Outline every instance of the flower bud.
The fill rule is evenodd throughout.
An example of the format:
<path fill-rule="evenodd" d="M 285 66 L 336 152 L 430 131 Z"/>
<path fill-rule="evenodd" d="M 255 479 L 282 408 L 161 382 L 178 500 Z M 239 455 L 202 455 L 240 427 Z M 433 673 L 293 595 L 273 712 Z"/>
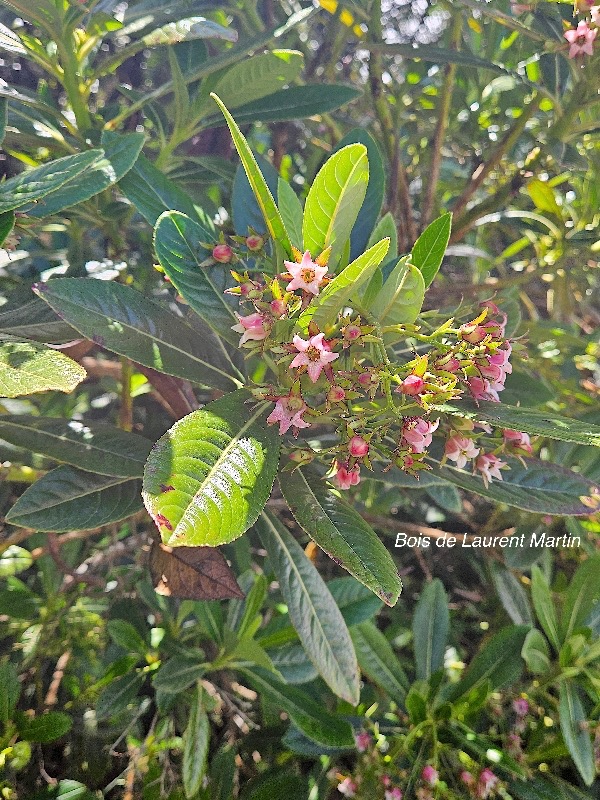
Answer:
<path fill-rule="evenodd" d="M 250 251 L 255 252 L 259 251 L 263 248 L 264 244 L 264 239 L 260 235 L 255 234 L 247 236 L 245 243 L 247 247 Z"/>
<path fill-rule="evenodd" d="M 275 299 L 270 302 L 270 307 L 272 312 L 275 316 L 279 318 L 286 314 L 287 310 L 287 305 L 283 300 L 279 299 Z"/>
<path fill-rule="evenodd" d="M 233 255 L 233 251 L 231 247 L 226 244 L 222 243 L 215 246 L 212 251 L 212 255 L 213 259 L 219 263 L 225 264 L 231 262 Z"/>
<path fill-rule="evenodd" d="M 341 387 L 335 385 L 330 388 L 328 393 L 327 398 L 330 402 L 335 403 L 340 402 L 344 400 L 346 396 L 345 390 Z"/>
<path fill-rule="evenodd" d="M 439 776 L 437 771 L 434 767 L 430 765 L 426 765 L 422 771 L 421 776 L 424 781 L 432 786 L 436 785 Z"/>
<path fill-rule="evenodd" d="M 369 445 L 362 437 L 358 436 L 353 436 L 349 443 L 349 451 L 350 455 L 354 457 L 359 458 L 366 456 L 369 450 Z"/>
<path fill-rule="evenodd" d="M 411 374 L 405 378 L 401 385 L 397 387 L 396 392 L 408 395 L 409 396 L 416 396 L 420 394 L 424 387 L 424 382 L 423 378 L 415 374 Z"/>

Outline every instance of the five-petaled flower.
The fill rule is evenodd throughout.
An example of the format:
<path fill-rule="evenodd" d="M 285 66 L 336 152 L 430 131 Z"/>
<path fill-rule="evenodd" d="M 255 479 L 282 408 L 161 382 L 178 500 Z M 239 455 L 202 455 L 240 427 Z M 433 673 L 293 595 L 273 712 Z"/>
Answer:
<path fill-rule="evenodd" d="M 507 463 L 502 461 L 496 456 L 493 454 L 480 454 L 475 463 L 476 468 L 481 474 L 484 482 L 486 486 L 495 478 L 499 480 L 503 480 L 500 470 Z"/>
<path fill-rule="evenodd" d="M 445 456 L 449 459 L 455 462 L 457 467 L 461 469 L 465 467 L 467 461 L 478 456 L 481 450 L 476 447 L 472 439 L 465 437 L 454 435 L 447 440 L 445 447 Z"/>
<path fill-rule="evenodd" d="M 307 367 L 308 376 L 313 383 L 317 382 L 324 367 L 325 367 L 339 357 L 339 353 L 333 353 L 329 348 L 328 343 L 324 341 L 324 334 L 320 333 L 311 337 L 306 341 L 296 334 L 293 339 L 293 345 L 298 352 L 290 364 L 291 368 Z"/>
<path fill-rule="evenodd" d="M 257 312 L 246 316 L 241 316 L 236 313 L 239 323 L 231 328 L 233 330 L 243 334 L 240 340 L 240 346 L 244 345 L 246 341 L 260 341 L 264 339 L 268 336 L 269 330 L 266 324 L 265 316 Z"/>
<path fill-rule="evenodd" d="M 577 28 L 573 28 L 564 32 L 564 38 L 570 43 L 569 52 L 569 58 L 575 58 L 581 55 L 593 56 L 593 43 L 598 33 L 598 29 L 592 29 L 586 21 L 580 20 L 578 24 Z"/>
<path fill-rule="evenodd" d="M 509 444 L 518 449 L 524 451 L 530 455 L 532 454 L 532 447 L 529 435 L 519 431 L 508 429 L 503 430 L 503 436 L 505 443 Z"/>
<path fill-rule="evenodd" d="M 275 407 L 267 419 L 268 424 L 279 423 L 279 431 L 280 435 L 285 434 L 291 428 L 296 429 L 296 433 L 300 429 L 309 427 L 309 423 L 302 419 L 302 414 L 307 410 L 307 406 L 302 397 L 297 394 L 291 393 L 289 395 L 281 397 L 276 401 Z"/>
<path fill-rule="evenodd" d="M 342 490 L 349 490 L 352 486 L 356 486 L 360 481 L 360 469 L 358 465 L 356 465 L 349 470 L 348 464 L 340 464 L 336 461 L 335 470 L 336 468 L 336 473 L 334 477 L 334 482 L 337 487 Z"/>
<path fill-rule="evenodd" d="M 291 282 L 286 286 L 286 291 L 290 292 L 294 290 L 299 289 L 314 295 L 318 295 L 320 285 L 328 269 L 327 266 L 321 266 L 317 263 L 313 262 L 309 251 L 307 250 L 302 257 L 300 263 L 284 261 L 284 263 L 292 277 Z"/>
<path fill-rule="evenodd" d="M 428 446 L 432 444 L 432 435 L 437 429 L 439 425 L 439 419 L 434 423 L 418 417 L 405 420 L 402 430 L 402 438 L 411 446 L 413 453 L 423 453 Z"/>

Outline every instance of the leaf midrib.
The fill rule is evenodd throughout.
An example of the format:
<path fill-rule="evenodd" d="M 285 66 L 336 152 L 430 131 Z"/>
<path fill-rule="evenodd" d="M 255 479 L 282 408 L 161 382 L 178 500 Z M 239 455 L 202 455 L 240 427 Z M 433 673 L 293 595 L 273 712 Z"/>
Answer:
<path fill-rule="evenodd" d="M 335 228 L 335 225 L 339 211 L 344 202 L 346 193 L 353 184 L 353 179 L 358 170 L 364 166 L 364 161 L 368 161 L 366 152 L 361 152 L 360 156 L 352 166 L 351 170 L 348 174 L 346 181 L 340 185 L 340 190 L 336 200 L 334 197 L 334 209 L 329 219 L 329 223 L 325 230 L 325 236 L 323 244 L 325 249 L 331 242 L 330 238 Z M 358 181 L 355 186 L 359 186 Z M 314 223 L 314 218 L 311 214 Z"/>

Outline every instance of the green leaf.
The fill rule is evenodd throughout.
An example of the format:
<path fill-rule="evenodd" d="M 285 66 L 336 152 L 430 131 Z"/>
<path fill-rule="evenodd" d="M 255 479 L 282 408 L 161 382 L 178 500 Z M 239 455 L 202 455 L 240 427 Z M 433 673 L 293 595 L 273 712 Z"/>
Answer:
<path fill-rule="evenodd" d="M 107 632 L 114 643 L 131 653 L 137 653 L 141 655 L 145 655 L 149 649 L 149 647 L 132 624 L 123 619 L 112 619 L 107 624 Z"/>
<path fill-rule="evenodd" d="M 559 715 L 561 731 L 570 754 L 585 784 L 590 787 L 594 781 L 596 773 L 594 752 L 588 728 L 588 720 L 580 696 L 578 688 L 567 679 L 561 683 L 559 691 Z"/>
<path fill-rule="evenodd" d="M 487 422 L 494 426 L 522 431 L 534 435 L 540 435 L 552 439 L 600 447 L 600 427 L 589 422 L 572 419 L 544 411 L 512 407 L 504 404 L 485 401 L 479 401 L 478 405 L 469 401 L 461 401 L 460 406 L 446 404 L 439 409 L 453 415 L 481 422 Z"/>
<path fill-rule="evenodd" d="M 104 475 L 127 477 L 142 477 L 144 465 L 152 444 L 149 440 L 135 434 L 122 431 L 111 425 L 103 423 L 85 423 L 73 420 L 17 415 L 0 417 L 0 437 L 14 445 L 87 470 Z"/>
<path fill-rule="evenodd" d="M 435 579 L 426 585 L 419 597 L 413 619 L 413 637 L 417 679 L 426 680 L 434 673 L 443 668 L 445 650 L 449 632 L 449 618 L 448 599 L 443 585 L 439 579 Z"/>
<path fill-rule="evenodd" d="M 456 684 L 449 686 L 445 692 L 443 699 L 452 702 L 488 682 L 492 691 L 512 684 L 518 679 L 522 671 L 521 651 L 528 631 L 528 626 L 510 626 L 502 630 L 491 638 L 482 648 L 472 661 L 464 677 Z"/>
<path fill-rule="evenodd" d="M 51 343 L 64 343 L 75 340 L 79 335 L 77 331 L 59 318 L 53 310 L 39 298 L 32 295 L 28 287 L 26 295 L 19 291 L 11 292 L 7 297 L 8 302 L 3 306 L 0 315 L 0 332 L 5 333 L 12 337 Z"/>
<path fill-rule="evenodd" d="M 514 623 L 519 625 L 526 624 L 533 625 L 533 617 L 527 594 L 522 584 L 514 574 L 503 565 L 496 563 L 491 563 L 490 568 L 495 588 L 506 611 Z"/>
<path fill-rule="evenodd" d="M 199 217 L 192 199 L 150 162 L 144 155 L 140 155 L 132 168 L 119 182 L 119 188 L 149 224 L 154 225 L 162 213 L 166 211 L 176 210 L 184 213 L 193 219 Z"/>
<path fill-rule="evenodd" d="M 347 242 L 364 200 L 369 180 L 369 165 L 366 147 L 362 144 L 350 144 L 334 153 L 329 157 L 314 179 L 305 202 L 303 222 L 303 248 L 310 251 L 314 258 L 331 245 L 332 248 L 329 258 L 330 267 L 334 269 Z"/>
<path fill-rule="evenodd" d="M 302 70 L 304 63 L 304 56 L 300 51 L 278 49 L 246 58 L 230 67 L 217 81 L 212 88 L 214 92 L 229 110 L 264 98 L 272 94 L 297 78 Z"/>
<path fill-rule="evenodd" d="M 382 604 L 378 597 L 372 593 L 368 587 L 351 576 L 345 576 L 328 581 L 327 585 L 339 608 L 346 623 L 349 627 L 371 619 L 381 610 Z"/>
<path fill-rule="evenodd" d="M 192 308 L 219 336 L 237 347 L 240 336 L 231 330 L 232 326 L 238 324 L 233 308 L 227 301 L 223 293 L 229 281 L 229 272 L 219 265 L 207 267 L 199 266 L 209 254 L 198 245 L 205 237 L 203 230 L 198 224 L 185 215 L 178 212 L 167 212 L 160 216 L 154 232 L 154 246 L 160 263 L 171 282 Z M 219 347 L 216 342 L 212 347 Z"/>
<path fill-rule="evenodd" d="M 539 623 L 557 652 L 560 650 L 561 642 L 557 615 L 550 588 L 544 574 L 538 566 L 534 565 L 532 569 L 532 599 L 534 607 Z"/>
<path fill-rule="evenodd" d="M 372 622 L 365 622 L 351 628 L 350 632 L 356 652 L 360 668 L 364 674 L 383 689 L 393 699 L 403 706 L 409 684 L 408 680 L 400 663 L 390 644 L 381 631 Z"/>
<path fill-rule="evenodd" d="M 229 127 L 233 141 L 264 217 L 267 228 L 273 240 L 279 244 L 287 254 L 291 254 L 291 247 L 288 235 L 277 207 L 247 142 L 235 121 L 222 102 L 215 94 L 210 94 L 221 110 Z"/>
<path fill-rule="evenodd" d="M 388 253 L 388 258 L 397 258 L 398 254 L 398 240 L 397 227 L 394 218 L 390 212 L 387 212 L 379 221 L 371 234 L 366 247 L 370 247 L 379 241 L 385 238 L 389 238 L 390 242 Z"/>
<path fill-rule="evenodd" d="M 296 726 L 309 738 L 324 745 L 344 747 L 355 745 L 351 725 L 341 718 L 324 710 L 323 705 L 315 701 L 305 692 L 296 687 L 282 683 L 271 673 L 260 667 L 240 667 L 251 685 L 259 694 L 263 694 L 276 708 L 284 710 Z"/>
<path fill-rule="evenodd" d="M 207 665 L 191 655 L 177 655 L 163 664 L 155 674 L 153 681 L 154 688 L 170 694 L 177 694 L 184 691 L 201 678 L 206 673 Z"/>
<path fill-rule="evenodd" d="M 199 685 L 193 698 L 187 726 L 183 736 L 183 752 L 182 773 L 183 785 L 186 798 L 194 798 L 201 788 L 206 770 L 208 750 L 210 739 L 210 722 L 203 704 L 203 690 Z"/>
<path fill-rule="evenodd" d="M 102 149 L 86 150 L 78 154 L 56 159 L 45 165 L 27 170 L 4 182 L 0 186 L 0 213 L 23 207 L 31 203 L 36 202 L 86 171 L 104 156 Z"/>
<path fill-rule="evenodd" d="M 318 476 L 297 469 L 292 472 L 282 473 L 279 478 L 281 489 L 298 523 L 306 532 L 330 557 L 383 600 L 387 605 L 393 606 L 399 597 L 402 586 L 395 564 L 387 549 L 373 530 L 351 506 L 327 488 L 325 482 Z"/>
<path fill-rule="evenodd" d="M 423 304 L 425 292 L 425 286 L 422 274 L 415 266 L 407 262 L 406 257 L 399 260 L 396 265 L 371 304 L 369 310 L 382 326 L 409 324 L 414 322 L 421 310 Z M 398 332 L 385 332 L 384 337 L 385 344 L 391 344 L 403 338 L 405 334 Z"/>
<path fill-rule="evenodd" d="M 300 643 L 290 642 L 268 651 L 268 655 L 271 660 L 272 665 L 283 678 L 285 682 L 296 685 L 310 682 L 318 678 L 319 672 L 310 660 L 303 646 Z"/>
<path fill-rule="evenodd" d="M 560 208 L 557 203 L 554 192 L 549 184 L 538 179 L 534 178 L 528 182 L 526 188 L 528 193 L 533 201 L 536 208 L 541 211 L 546 213 L 550 213 L 562 218 L 562 213 Z"/>
<path fill-rule="evenodd" d="M 561 615 L 560 633 L 563 643 L 567 640 L 573 632 L 585 624 L 586 619 L 600 599 L 600 554 L 587 559 L 578 568 L 570 583 L 565 595 Z"/>
<path fill-rule="evenodd" d="M 6 131 L 7 120 L 8 104 L 6 97 L 0 97 L 0 146 L 3 142 L 5 137 Z"/>
<path fill-rule="evenodd" d="M 0 555 L 0 578 L 16 575 L 24 571 L 30 567 L 33 562 L 33 560 L 30 552 L 24 548 L 14 545 L 9 545 Z"/>
<path fill-rule="evenodd" d="M 413 247 L 411 261 L 420 271 L 423 277 L 426 288 L 431 284 L 440 268 L 450 238 L 452 219 L 452 213 L 446 213 L 431 223 L 420 235 Z"/>
<path fill-rule="evenodd" d="M 11 210 L 0 214 L 0 248 L 3 246 L 7 238 L 13 230 L 15 223 L 15 212 Z"/>
<path fill-rule="evenodd" d="M 61 466 L 49 472 L 29 487 L 12 507 L 5 518 L 12 524 L 43 531 L 65 532 L 73 530 L 88 530 L 121 520 L 139 511 L 142 506 L 139 481 L 130 479 L 97 475 L 67 466 Z"/>
<path fill-rule="evenodd" d="M 301 641 L 312 662 L 333 692 L 353 705 L 357 705 L 360 695 L 358 666 L 351 639 L 343 617 L 325 583 L 300 546 L 273 515 L 264 512 L 257 524 L 259 534 L 277 578 L 282 596 L 288 608 L 288 612 Z"/>
<path fill-rule="evenodd" d="M 334 323 L 337 315 L 359 289 L 370 280 L 379 264 L 383 261 L 389 246 L 389 239 L 384 239 L 366 251 L 337 275 L 313 301 L 300 317 L 299 325 L 303 330 L 307 329 L 311 319 L 321 328 Z"/>
<path fill-rule="evenodd" d="M 240 536 L 256 521 L 270 494 L 279 461 L 280 438 L 275 427 L 266 425 L 264 405 L 247 405 L 253 399 L 246 390 L 238 390 L 179 420 L 157 443 L 150 454 L 145 470 L 143 494 L 146 507 L 156 523 L 165 544 L 172 546 L 215 546 L 229 542 Z"/>
<path fill-rule="evenodd" d="M 37 294 L 84 336 L 107 349 L 164 373 L 177 376 L 208 387 L 226 390 L 234 388 L 238 383 L 228 372 L 229 368 L 224 351 L 215 340 L 204 341 L 193 328 L 167 309 L 130 287 L 110 281 L 103 281 L 90 278 L 59 278 L 46 283 L 38 283 L 34 288 Z"/>
<path fill-rule="evenodd" d="M 144 676 L 134 671 L 129 674 L 114 679 L 102 692 L 98 698 L 95 709 L 95 715 L 98 720 L 104 720 L 124 712 L 137 696 L 144 682 Z"/>
<path fill-rule="evenodd" d="M 11 718 L 19 698 L 21 689 L 19 678 L 16 668 L 10 662 L 4 662 L 0 664 L 0 724 L 5 725 Z"/>
<path fill-rule="evenodd" d="M 172 45 L 197 39 L 220 39 L 231 42 L 237 42 L 238 36 L 236 31 L 200 16 L 194 16 L 171 22 L 143 36 L 141 41 L 145 47 Z"/>
<path fill-rule="evenodd" d="M 32 342 L 5 341 L 0 344 L 0 397 L 12 398 L 49 390 L 60 391 L 67 393 L 72 392 L 79 383 L 85 379 L 87 373 L 83 367 L 65 355 L 43 345 Z"/>
<path fill-rule="evenodd" d="M 243 105 L 236 108 L 235 117 L 239 125 L 261 122 L 269 122 L 293 120 L 330 112 L 361 96 L 362 92 L 353 87 L 340 84 L 311 84 L 302 86 L 293 86 L 285 90 L 281 90 L 261 99 Z M 212 117 L 204 122 L 203 128 L 218 127 L 219 121 Z"/>
<path fill-rule="evenodd" d="M 71 729 L 73 722 L 70 716 L 61 712 L 51 711 L 31 719 L 23 716 L 18 725 L 21 738 L 26 741 L 40 743 L 46 743 L 51 742 L 63 736 Z"/>
<path fill-rule="evenodd" d="M 526 458 L 526 467 L 515 458 L 506 458 L 511 470 L 503 471 L 503 478 L 502 482 L 494 480 L 487 488 L 482 479 L 478 476 L 446 466 L 433 468 L 433 475 L 448 481 L 461 488 L 475 493 L 494 501 L 504 503 L 534 513 L 570 516 L 590 515 L 590 507 L 580 500 L 591 496 L 599 487 L 581 475 L 549 462 L 543 462 L 533 458 Z"/>
<path fill-rule="evenodd" d="M 231 188 L 231 216 L 233 221 L 235 234 L 246 237 L 250 229 L 264 236 L 267 232 L 267 227 L 264 220 L 262 212 L 241 162 L 236 169 L 233 184 Z M 277 193 L 279 177 L 277 171 L 269 161 L 257 154 L 255 158 L 267 185 L 277 204 L 279 207 L 279 199 Z M 229 278 L 229 270 L 226 274 Z"/>
<path fill-rule="evenodd" d="M 530 672 L 538 675 L 547 673 L 550 668 L 550 660 L 549 647 L 546 639 L 540 631 L 533 627 L 526 636 L 521 653 L 522 656 L 525 661 Z"/>
<path fill-rule="evenodd" d="M 279 177 L 278 186 L 278 204 L 281 215 L 292 244 L 299 250 L 302 245 L 302 226 L 303 210 L 302 203 L 289 183 L 283 179 Z"/>
<path fill-rule="evenodd" d="M 121 179 L 132 168 L 140 153 L 146 137 L 140 133 L 117 134 L 106 131 L 102 134 L 101 144 L 104 151 L 104 157 L 98 160 L 83 173 L 64 184 L 58 189 L 44 196 L 44 200 L 29 211 L 28 216 L 35 218 L 41 218 L 56 214 L 65 209 L 87 200 L 103 191 Z"/>

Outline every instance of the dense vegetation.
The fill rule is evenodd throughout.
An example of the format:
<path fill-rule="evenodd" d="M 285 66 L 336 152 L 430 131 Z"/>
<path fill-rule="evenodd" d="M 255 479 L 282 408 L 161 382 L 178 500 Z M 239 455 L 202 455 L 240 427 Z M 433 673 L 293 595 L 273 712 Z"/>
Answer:
<path fill-rule="evenodd" d="M 598 797 L 600 752 L 600 459 L 598 274 L 600 7 L 584 2 L 533 2 L 297 2 L 109 0 L 1 0 L 0 126 L 5 180 L 0 186 L 0 497 L 4 519 L 0 547 L 0 796 L 8 800 L 37 798 L 385 800 L 492 798 L 579 800 Z"/>

